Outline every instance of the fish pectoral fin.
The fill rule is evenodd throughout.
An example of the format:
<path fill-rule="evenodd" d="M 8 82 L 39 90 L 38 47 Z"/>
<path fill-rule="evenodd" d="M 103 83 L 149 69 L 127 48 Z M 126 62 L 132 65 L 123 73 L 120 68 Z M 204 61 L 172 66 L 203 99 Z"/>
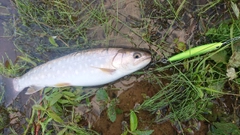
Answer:
<path fill-rule="evenodd" d="M 44 88 L 45 87 L 40 86 L 36 86 L 35 85 L 31 86 L 28 88 L 26 93 L 24 94 L 28 94 L 27 95 L 35 93 Z"/>
<path fill-rule="evenodd" d="M 117 70 L 116 69 L 104 68 L 96 67 L 92 67 L 95 68 L 100 69 L 102 71 L 106 73 L 112 74 L 113 73 Z"/>

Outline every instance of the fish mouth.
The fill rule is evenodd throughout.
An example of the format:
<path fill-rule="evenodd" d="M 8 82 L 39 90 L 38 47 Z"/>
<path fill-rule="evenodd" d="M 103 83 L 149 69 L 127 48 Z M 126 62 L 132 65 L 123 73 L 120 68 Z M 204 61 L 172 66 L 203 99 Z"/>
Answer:
<path fill-rule="evenodd" d="M 136 64 L 136 65 L 140 63 L 148 61 L 147 63 L 148 65 L 151 61 L 152 57 L 151 56 L 147 56 L 146 58 L 141 59 L 141 61 L 138 61 Z"/>
<path fill-rule="evenodd" d="M 151 62 L 152 57 L 151 56 L 147 56 L 147 57 L 143 59 L 143 61 L 151 59 L 150 60 Z"/>

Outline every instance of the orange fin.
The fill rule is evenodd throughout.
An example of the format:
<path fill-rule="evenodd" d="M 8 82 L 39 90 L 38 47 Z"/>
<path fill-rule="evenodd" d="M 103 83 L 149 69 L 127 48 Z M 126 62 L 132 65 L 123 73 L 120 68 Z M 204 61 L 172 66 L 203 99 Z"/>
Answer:
<path fill-rule="evenodd" d="M 100 69 L 101 71 L 111 74 L 117 70 L 115 69 L 105 68 L 93 67 L 94 68 Z"/>
<path fill-rule="evenodd" d="M 71 86 L 71 84 L 69 83 L 60 83 L 53 85 L 56 87 L 62 87 Z"/>

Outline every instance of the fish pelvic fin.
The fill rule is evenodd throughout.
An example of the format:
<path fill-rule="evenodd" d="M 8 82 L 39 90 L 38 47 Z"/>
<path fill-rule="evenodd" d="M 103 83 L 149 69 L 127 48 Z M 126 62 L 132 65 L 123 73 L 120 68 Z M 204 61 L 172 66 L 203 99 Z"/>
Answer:
<path fill-rule="evenodd" d="M 8 107 L 18 95 L 22 90 L 19 90 L 18 87 L 18 78 L 8 78 L 2 77 L 2 81 L 1 81 L 3 85 L 1 86 L 4 86 L 0 88 L 0 89 L 2 88 L 4 92 L 4 103 L 6 107 Z"/>
<path fill-rule="evenodd" d="M 32 85 L 34 86 L 30 86 L 27 90 L 25 94 L 28 95 L 35 93 L 39 91 L 45 87 L 39 86 Z"/>

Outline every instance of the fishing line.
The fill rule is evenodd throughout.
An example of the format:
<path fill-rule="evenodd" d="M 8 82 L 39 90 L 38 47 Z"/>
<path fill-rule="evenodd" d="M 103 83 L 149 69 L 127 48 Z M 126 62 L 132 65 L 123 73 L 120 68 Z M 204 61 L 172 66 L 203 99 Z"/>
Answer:
<path fill-rule="evenodd" d="M 237 36 L 237 37 L 230 39 L 222 43 L 222 46 L 229 44 L 232 42 L 234 42 L 240 39 L 240 36 Z"/>

